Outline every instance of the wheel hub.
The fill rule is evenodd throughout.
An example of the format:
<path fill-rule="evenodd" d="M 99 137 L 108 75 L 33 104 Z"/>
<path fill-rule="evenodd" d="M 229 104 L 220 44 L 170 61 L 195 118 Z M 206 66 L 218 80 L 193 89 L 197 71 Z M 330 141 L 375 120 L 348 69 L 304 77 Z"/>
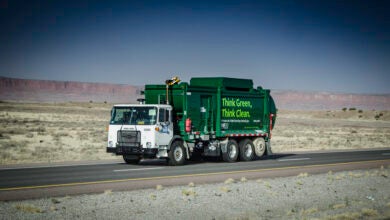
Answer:
<path fill-rule="evenodd" d="M 250 144 L 246 144 L 248 145 L 245 145 L 245 154 L 248 158 L 249 157 L 252 155 L 252 148 Z"/>
<path fill-rule="evenodd" d="M 180 161 L 182 159 L 183 155 L 182 149 L 180 147 L 176 147 L 174 151 L 174 157 L 176 161 Z"/>
<path fill-rule="evenodd" d="M 230 145 L 229 148 L 230 152 L 229 150 L 229 156 L 230 158 L 234 158 L 237 152 L 236 148 L 232 145 Z"/>

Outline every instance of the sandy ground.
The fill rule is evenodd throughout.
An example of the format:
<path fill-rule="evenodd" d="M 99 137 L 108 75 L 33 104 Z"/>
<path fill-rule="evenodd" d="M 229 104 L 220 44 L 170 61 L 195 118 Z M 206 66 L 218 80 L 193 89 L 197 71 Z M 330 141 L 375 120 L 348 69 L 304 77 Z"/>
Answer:
<path fill-rule="evenodd" d="M 123 192 L 113 192 L 109 189 L 99 194 L 74 196 L 7 202 L 0 202 L 0 219 L 211 219 L 338 219 L 342 220 L 369 219 L 390 219 L 390 194 L 389 167 L 382 167 L 377 169 L 334 173 L 330 170 L 327 174 L 313 175 L 302 173 L 297 176 L 271 179 L 248 180 L 244 177 L 236 180 L 228 179 L 224 183 L 197 185 L 189 182 L 187 186 L 167 187 L 157 185 L 155 189 L 151 189 Z"/>
<path fill-rule="evenodd" d="M 1 164 L 48 162 L 87 160 L 112 159 L 116 157 L 106 153 L 106 147 L 107 135 L 106 128 L 108 124 L 111 106 L 110 104 L 98 103 L 74 103 L 46 104 L 38 103 L 34 104 L 20 103 L 0 103 L 0 158 Z"/>
<path fill-rule="evenodd" d="M 39 162 L 47 163 L 65 161 L 112 159 L 119 158 L 105 152 L 107 136 L 106 130 L 112 105 L 105 103 L 14 103 L 0 102 L 0 164 L 32 163 Z M 381 148 L 390 146 L 390 111 L 367 111 L 347 109 L 336 111 L 293 111 L 279 110 L 277 122 L 273 132 L 272 147 L 274 152 L 289 152 L 294 151 Z"/>
<path fill-rule="evenodd" d="M 273 132 L 272 147 L 275 152 L 322 150 L 360 149 L 381 148 L 385 148 L 390 146 L 390 111 L 377 111 L 373 110 L 369 111 L 358 110 L 334 111 L 292 111 L 282 110 L 278 112 L 277 123 Z"/>

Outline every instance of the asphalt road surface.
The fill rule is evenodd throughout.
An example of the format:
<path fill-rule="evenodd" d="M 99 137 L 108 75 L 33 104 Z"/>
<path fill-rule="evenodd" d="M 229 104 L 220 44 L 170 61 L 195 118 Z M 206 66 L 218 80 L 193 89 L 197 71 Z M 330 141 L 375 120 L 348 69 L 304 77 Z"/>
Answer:
<path fill-rule="evenodd" d="M 166 186 L 185 184 L 192 182 L 199 184 L 224 181 L 228 178 L 238 178 L 245 177 L 249 179 L 296 175 L 303 172 L 307 172 L 311 174 L 332 171 L 374 168 L 390 164 L 390 150 L 382 150 L 311 153 L 293 154 L 275 154 L 255 161 L 247 162 L 228 163 L 217 161 L 204 161 L 190 162 L 183 166 L 167 166 L 164 160 L 146 160 L 137 165 L 128 165 L 119 160 L 115 162 L 95 164 L 57 165 L 35 166 L 25 167 L 21 166 L 0 168 L 0 200 L 14 200 L 55 196 L 60 196 L 101 192 L 105 190 L 131 190 L 154 187 L 159 184 Z"/>

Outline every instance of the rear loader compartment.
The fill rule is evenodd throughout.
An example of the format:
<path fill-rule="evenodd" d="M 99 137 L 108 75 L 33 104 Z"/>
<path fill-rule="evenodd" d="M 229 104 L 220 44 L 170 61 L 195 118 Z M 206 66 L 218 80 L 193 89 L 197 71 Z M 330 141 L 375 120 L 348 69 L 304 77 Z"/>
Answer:
<path fill-rule="evenodd" d="M 186 119 L 190 119 L 192 123 L 191 133 L 202 135 L 214 135 L 218 138 L 235 135 L 264 135 L 270 132 L 270 115 L 273 115 L 271 124 L 275 125 L 276 111 L 275 105 L 269 91 L 259 87 L 254 90 L 252 80 L 220 77 L 217 78 L 192 78 L 190 84 L 182 83 L 171 87 L 168 95 L 169 100 L 175 111 L 178 126 L 177 130 L 177 134 L 182 135 L 188 140 L 190 135 L 185 130 L 185 123 Z M 146 104 L 160 104 L 165 103 L 166 97 L 166 85 L 146 85 L 144 90 Z"/>

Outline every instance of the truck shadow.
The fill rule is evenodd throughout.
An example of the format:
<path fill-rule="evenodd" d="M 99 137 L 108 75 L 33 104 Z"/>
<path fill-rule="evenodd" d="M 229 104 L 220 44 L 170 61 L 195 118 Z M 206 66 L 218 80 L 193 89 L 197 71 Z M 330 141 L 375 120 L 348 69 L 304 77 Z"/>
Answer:
<path fill-rule="evenodd" d="M 239 160 L 235 163 L 249 163 L 255 161 L 260 161 L 277 160 L 286 157 L 294 156 L 297 154 L 273 154 L 271 155 L 266 155 L 259 158 L 257 158 L 252 161 L 241 161 Z M 223 158 L 215 157 L 203 157 L 203 158 L 196 160 L 191 160 L 187 161 L 186 165 L 196 164 L 207 163 L 224 163 L 229 164 L 221 159 Z"/>
<path fill-rule="evenodd" d="M 224 163 L 229 164 L 225 162 L 220 158 L 218 157 L 202 157 L 200 158 L 193 159 L 191 160 L 187 160 L 184 166 L 188 166 L 192 165 L 208 163 Z M 140 161 L 138 165 L 143 166 L 166 166 L 168 165 L 166 160 L 164 159 L 144 159 Z M 267 161 L 276 160 L 287 157 L 295 156 L 297 154 L 281 154 L 277 153 L 279 154 L 275 154 L 263 156 L 259 158 L 257 158 L 253 161 Z M 243 161 L 239 161 L 236 163 L 246 163 Z M 120 164 L 127 165 L 126 163 L 122 163 Z M 253 162 L 251 161 L 246 161 L 249 162 Z"/>

